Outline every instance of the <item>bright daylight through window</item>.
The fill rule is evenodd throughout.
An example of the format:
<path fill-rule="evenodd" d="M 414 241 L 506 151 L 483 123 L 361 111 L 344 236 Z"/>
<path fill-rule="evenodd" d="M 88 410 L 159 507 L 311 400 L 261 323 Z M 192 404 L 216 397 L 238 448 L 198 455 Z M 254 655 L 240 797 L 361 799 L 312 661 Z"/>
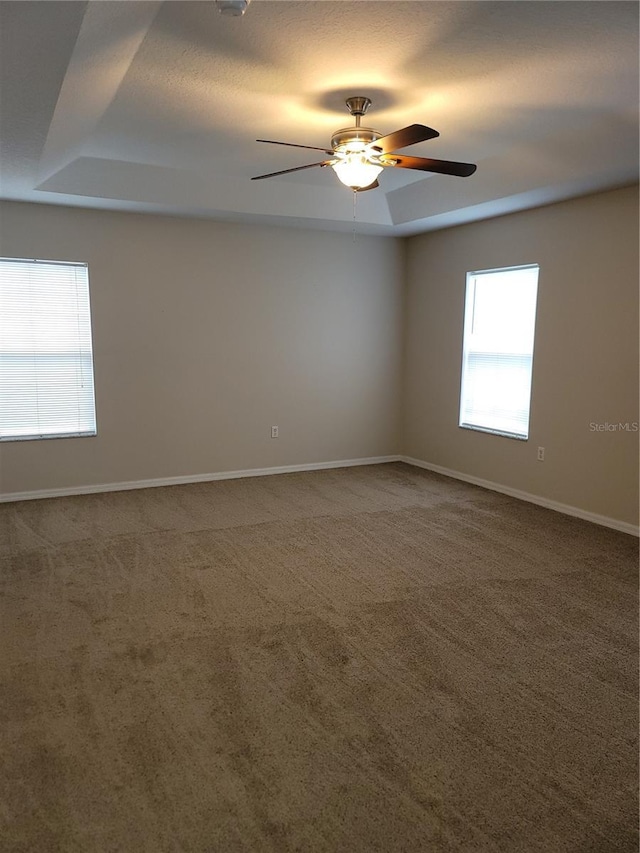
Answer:
<path fill-rule="evenodd" d="M 10 440 L 95 435 L 96 430 L 88 273 L 87 264 L 13 259 L 0 259 L 0 440 Z"/>
<path fill-rule="evenodd" d="M 521 439 L 528 439 L 537 290 L 539 266 L 529 266 L 467 273 L 459 426 L 491 432 Z"/>

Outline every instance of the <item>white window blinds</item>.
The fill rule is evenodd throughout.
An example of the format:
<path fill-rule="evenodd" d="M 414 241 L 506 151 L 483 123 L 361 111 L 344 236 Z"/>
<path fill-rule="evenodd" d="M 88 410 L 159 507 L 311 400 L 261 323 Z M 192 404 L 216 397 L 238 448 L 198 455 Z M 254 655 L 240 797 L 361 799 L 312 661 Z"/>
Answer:
<path fill-rule="evenodd" d="M 528 438 L 537 289 L 539 266 L 534 265 L 515 268 L 467 273 L 460 411 L 459 426 L 494 432 L 522 439 Z"/>
<path fill-rule="evenodd" d="M 96 434 L 88 271 L 86 264 L 12 259 L 0 259 L 0 440 L 32 439 Z"/>

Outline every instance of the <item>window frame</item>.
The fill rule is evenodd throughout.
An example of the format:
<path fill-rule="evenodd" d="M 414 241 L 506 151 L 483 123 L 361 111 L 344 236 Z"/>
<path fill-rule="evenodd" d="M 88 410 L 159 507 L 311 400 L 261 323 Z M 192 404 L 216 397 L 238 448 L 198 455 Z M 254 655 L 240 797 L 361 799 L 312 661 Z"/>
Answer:
<path fill-rule="evenodd" d="M 494 435 L 519 441 L 528 441 L 531 433 L 531 414 L 533 395 L 533 387 L 538 300 L 540 273 L 540 263 L 527 263 L 526 264 L 514 265 L 503 267 L 467 271 L 465 279 L 461 358 L 460 381 L 458 408 L 458 428 Z M 507 273 L 530 269 L 537 270 L 535 302 L 533 316 L 533 329 L 531 351 L 531 362 L 529 392 L 529 400 L 526 435 L 481 425 L 475 425 L 462 420 L 465 385 L 465 369 L 467 352 L 466 341 L 468 323 L 467 318 L 467 311 L 469 304 L 469 288 L 472 278 L 495 273 Z"/>
<path fill-rule="evenodd" d="M 36 258 L 10 257 L 1 256 L 0 261 L 0 267 L 5 263 L 22 264 L 30 266 L 36 265 L 65 267 L 69 270 L 73 268 L 81 268 L 85 270 L 85 277 L 81 287 L 86 287 L 86 295 L 82 295 L 86 306 L 86 312 L 78 313 L 77 317 L 83 317 L 83 321 L 86 326 L 85 340 L 88 345 L 88 375 L 90 375 L 90 404 L 93 417 L 89 428 L 81 431 L 35 432 L 28 434 L 12 434 L 0 435 L 0 444 L 11 442 L 93 437 L 97 436 L 97 409 L 95 379 L 95 359 L 93 343 L 93 327 L 89 273 L 89 267 L 87 262 L 62 260 L 57 259 L 49 260 Z M 74 351 L 79 354 L 83 351 L 81 332 L 74 341 Z M 4 353 L 0 347 L 0 358 Z M 2 296 L 2 290 L 0 285 L 0 300 Z M 82 361 L 78 357 L 75 362 Z M 27 349 L 24 354 L 29 354 Z M 36 355 L 37 351 L 30 354 Z M 81 395 L 76 395 L 79 400 Z M 37 394 L 33 396 L 37 399 Z"/>

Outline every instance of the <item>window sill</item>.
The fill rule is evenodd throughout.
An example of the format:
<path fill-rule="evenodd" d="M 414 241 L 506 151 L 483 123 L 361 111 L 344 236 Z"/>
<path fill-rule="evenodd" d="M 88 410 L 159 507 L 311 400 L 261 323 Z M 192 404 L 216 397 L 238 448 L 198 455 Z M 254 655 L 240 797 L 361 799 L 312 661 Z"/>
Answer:
<path fill-rule="evenodd" d="M 480 432 L 503 437 L 513 439 L 520 441 L 528 441 L 528 435 L 517 434 L 479 426 L 467 424 L 458 424 L 459 428 L 470 430 L 476 432 Z"/>
<path fill-rule="evenodd" d="M 36 435 L 14 436 L 8 436 L 0 437 L 0 443 L 26 441 L 43 440 L 62 439 L 86 437 L 93 437 L 97 436 L 97 431 L 92 431 L 90 432 L 71 433 L 49 434 Z"/>

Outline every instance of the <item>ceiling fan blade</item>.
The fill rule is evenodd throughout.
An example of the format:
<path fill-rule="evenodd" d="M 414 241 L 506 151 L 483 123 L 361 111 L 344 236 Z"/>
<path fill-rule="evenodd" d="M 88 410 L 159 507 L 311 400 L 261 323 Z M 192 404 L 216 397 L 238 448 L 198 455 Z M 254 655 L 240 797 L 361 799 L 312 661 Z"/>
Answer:
<path fill-rule="evenodd" d="M 358 192 L 362 192 L 373 189 L 379 187 L 379 183 L 376 179 L 373 183 L 365 187 L 359 188 L 354 191 Z"/>
<path fill-rule="evenodd" d="M 290 147 L 294 147 L 313 150 L 322 151 L 330 155 L 334 154 L 333 149 L 315 147 L 313 146 L 303 145 L 292 143 L 278 141 L 259 139 L 258 138 L 257 142 L 282 145 Z"/>
<path fill-rule="evenodd" d="M 421 142 L 438 137 L 439 133 L 435 130 L 426 126 L 418 124 L 413 124 L 391 133 L 376 140 L 371 144 L 371 148 L 384 153 L 390 153 L 402 148 Z"/>
<path fill-rule="evenodd" d="M 301 166 L 279 171 L 263 175 L 252 177 L 251 180 L 259 180 L 276 176 L 289 173 L 316 167 L 323 167 L 328 165 L 333 161 L 324 161 Z"/>
<path fill-rule="evenodd" d="M 418 170 L 462 177 L 466 177 L 471 175 L 476 171 L 477 165 L 452 161 L 413 157 L 402 155 L 393 155 L 393 162 L 387 164 L 397 167 Z"/>

